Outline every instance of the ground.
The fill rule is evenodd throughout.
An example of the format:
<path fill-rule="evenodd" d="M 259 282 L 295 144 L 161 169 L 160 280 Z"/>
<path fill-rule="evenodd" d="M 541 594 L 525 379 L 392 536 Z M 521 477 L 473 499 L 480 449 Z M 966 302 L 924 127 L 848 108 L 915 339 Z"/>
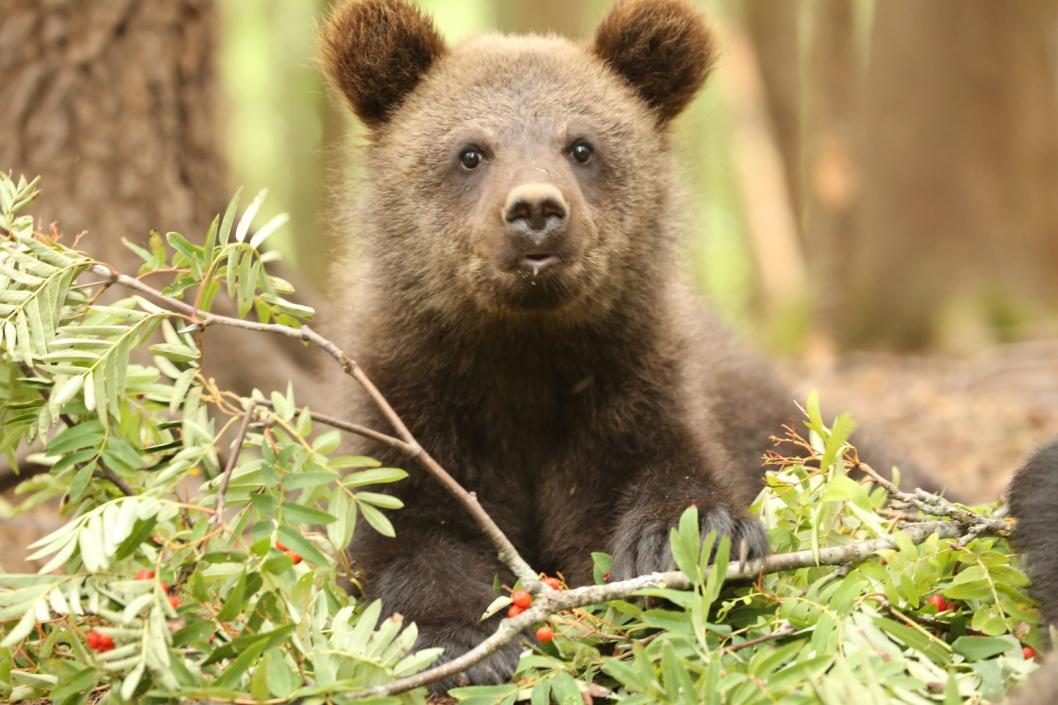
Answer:
<path fill-rule="evenodd" d="M 1041 444 L 1058 435 L 1058 341 L 1038 341 L 999 346 L 968 357 L 871 355 L 861 354 L 784 364 L 786 375 L 803 396 L 810 388 L 818 389 L 828 409 L 851 409 L 858 421 L 882 431 L 921 465 L 933 471 L 962 496 L 977 502 L 1001 497 L 1012 473 L 1026 455 Z M 0 571 L 11 572 L 33 569 L 21 559 L 26 545 L 59 525 L 53 507 L 40 507 L 24 516 L 0 521 L 0 542 L 11 548 L 0 561 Z"/>

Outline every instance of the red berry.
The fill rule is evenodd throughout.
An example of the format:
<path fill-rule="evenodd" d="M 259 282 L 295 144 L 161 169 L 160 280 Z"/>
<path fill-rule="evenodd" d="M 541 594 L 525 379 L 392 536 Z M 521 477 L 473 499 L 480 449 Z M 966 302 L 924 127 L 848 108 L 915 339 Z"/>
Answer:
<path fill-rule="evenodd" d="M 303 558 L 300 554 L 291 551 L 287 551 L 286 554 L 293 562 L 296 565 L 302 562 Z"/>
<path fill-rule="evenodd" d="M 135 580 L 144 580 L 153 579 L 155 576 L 155 571 L 147 569 L 143 569 L 138 572 L 135 576 Z"/>
<path fill-rule="evenodd" d="M 283 552 L 288 552 L 289 550 L 281 541 L 277 540 L 275 544 L 275 547 L 279 550 Z"/>
<path fill-rule="evenodd" d="M 168 593 L 170 592 L 170 586 L 167 582 L 163 581 L 159 581 L 159 584 L 163 592 Z"/>
<path fill-rule="evenodd" d="M 940 594 L 930 596 L 928 599 L 928 604 L 933 605 L 938 613 L 952 609 L 952 605 L 945 600 Z"/>
<path fill-rule="evenodd" d="M 509 608 L 507 614 L 508 618 L 515 618 L 520 614 L 525 611 L 524 608 L 517 606 L 519 605 L 512 604 Z"/>
<path fill-rule="evenodd" d="M 557 578 L 553 577 L 546 577 L 541 580 L 544 584 L 555 590 L 562 590 L 562 585 L 561 581 Z"/>
<path fill-rule="evenodd" d="M 517 589 L 511 593 L 512 604 L 522 609 L 527 609 L 532 605 L 533 599 L 532 595 L 528 591 Z"/>
<path fill-rule="evenodd" d="M 538 641 L 545 643 L 552 641 L 554 637 L 554 631 L 552 627 L 548 625 L 543 625 L 537 629 L 536 634 L 535 634 Z"/>
<path fill-rule="evenodd" d="M 604 583 L 608 583 L 612 580 L 612 575 L 610 571 L 607 571 L 603 574 L 602 579 Z"/>
<path fill-rule="evenodd" d="M 181 599 L 175 595 L 171 595 L 167 598 L 170 604 L 174 610 L 178 609 L 181 603 Z"/>
<path fill-rule="evenodd" d="M 1037 654 L 1034 648 L 1030 646 L 1024 646 L 1023 651 L 1023 655 L 1026 660 L 1034 660 Z"/>
<path fill-rule="evenodd" d="M 112 637 L 100 633 L 94 630 L 86 633 L 85 640 L 88 646 L 95 651 L 100 653 L 108 651 L 114 648 L 114 643 Z"/>

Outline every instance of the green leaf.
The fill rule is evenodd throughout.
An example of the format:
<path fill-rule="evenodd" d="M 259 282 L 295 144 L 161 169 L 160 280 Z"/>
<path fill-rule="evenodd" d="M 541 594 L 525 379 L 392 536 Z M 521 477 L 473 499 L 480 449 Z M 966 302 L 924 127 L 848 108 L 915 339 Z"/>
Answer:
<path fill-rule="evenodd" d="M 282 542 L 290 549 L 302 555 L 307 560 L 318 565 L 328 565 L 329 561 L 320 551 L 299 532 L 294 529 L 283 525 L 279 525 L 277 532 Z"/>
<path fill-rule="evenodd" d="M 395 531 L 389 519 L 384 516 L 382 512 L 369 504 L 362 503 L 358 503 L 359 509 L 363 517 L 372 528 L 380 534 L 391 538 L 395 536 Z"/>
<path fill-rule="evenodd" d="M 1013 636 L 993 637 L 961 636 L 952 643 L 952 650 L 972 661 L 987 659 L 1012 650 L 1020 651 L 1021 645 Z"/>
<path fill-rule="evenodd" d="M 281 509 L 284 520 L 298 524 L 327 524 L 337 521 L 336 517 L 326 512 L 304 505 L 291 502 L 282 502 Z"/>

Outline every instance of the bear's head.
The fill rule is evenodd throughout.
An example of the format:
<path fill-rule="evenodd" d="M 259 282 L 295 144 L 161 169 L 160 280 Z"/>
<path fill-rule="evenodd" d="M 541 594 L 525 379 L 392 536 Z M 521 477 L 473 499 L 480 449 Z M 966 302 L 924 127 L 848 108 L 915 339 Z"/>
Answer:
<path fill-rule="evenodd" d="M 387 293 L 405 298 L 396 303 L 479 320 L 549 316 L 558 319 L 583 319 L 613 308 L 621 298 L 645 291 L 672 273 L 666 268 L 672 251 L 674 180 L 667 128 L 703 84 L 713 58 L 713 45 L 702 13 L 688 0 L 621 0 L 601 23 L 593 40 L 583 45 L 555 37 L 485 35 L 448 48 L 430 20 L 406 0 L 354 0 L 334 11 L 322 33 L 321 58 L 326 72 L 370 131 L 359 197 L 351 225 L 364 236 L 375 275 L 385 281 Z"/>

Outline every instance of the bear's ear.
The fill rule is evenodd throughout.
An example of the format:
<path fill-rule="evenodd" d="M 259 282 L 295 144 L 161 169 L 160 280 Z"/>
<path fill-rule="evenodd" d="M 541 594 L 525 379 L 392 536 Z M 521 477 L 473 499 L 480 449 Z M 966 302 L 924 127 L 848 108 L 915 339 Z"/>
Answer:
<path fill-rule="evenodd" d="M 714 44 L 703 13 L 687 0 L 620 0 L 600 24 L 592 48 L 593 53 L 626 79 L 658 116 L 659 124 L 665 125 L 683 110 L 703 84 L 715 58 Z"/>
<path fill-rule="evenodd" d="M 346 95 L 354 111 L 368 127 L 375 128 L 385 122 L 419 83 L 436 60 L 447 51 L 444 41 L 431 20 L 417 8 L 402 0 L 352 0 L 334 10 L 329 17 L 320 37 L 320 61 L 331 81 Z"/>

